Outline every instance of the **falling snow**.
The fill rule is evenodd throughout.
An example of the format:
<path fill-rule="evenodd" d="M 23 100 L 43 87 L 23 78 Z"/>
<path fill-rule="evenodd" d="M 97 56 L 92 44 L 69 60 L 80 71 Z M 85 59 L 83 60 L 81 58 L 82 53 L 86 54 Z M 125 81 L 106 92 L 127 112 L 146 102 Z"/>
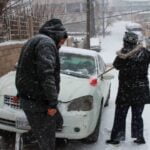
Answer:
<path fill-rule="evenodd" d="M 130 134 L 131 128 L 131 115 L 130 111 L 129 111 L 126 124 L 127 124 L 126 129 L 127 133 L 126 134 L 126 141 L 117 146 L 107 145 L 105 144 L 105 140 L 109 138 L 110 136 L 111 131 L 113 123 L 115 106 L 115 101 L 117 92 L 118 84 L 118 71 L 114 70 L 110 72 L 116 77 L 112 80 L 111 95 L 110 100 L 109 107 L 107 107 L 103 110 L 102 121 L 99 139 L 97 143 L 89 145 L 87 145 L 77 141 L 69 142 L 67 145 L 61 142 L 57 143 L 57 146 L 58 150 L 130 150 L 150 150 L 150 121 L 149 117 L 150 111 L 150 106 L 148 105 L 145 107 L 143 115 L 144 123 L 144 132 L 145 138 L 147 143 L 145 145 L 139 146 L 133 143 L 133 139 L 131 139 L 131 132 Z M 125 30 L 125 26 L 126 26 L 128 22 L 116 22 L 111 28 L 111 35 L 104 38 L 105 39 L 100 39 L 102 45 L 101 46 L 102 48 L 101 55 L 107 64 L 111 64 L 113 61 L 116 55 L 116 51 L 120 50 L 122 46 L 122 38 Z M 6 149 L 4 144 L 2 138 L 0 138 L 0 150 L 12 150 L 12 147 Z M 25 148 L 25 150 L 37 150 L 36 146 L 30 146 Z M 94 39 L 91 41 L 98 40 L 99 42 L 99 39 Z"/>

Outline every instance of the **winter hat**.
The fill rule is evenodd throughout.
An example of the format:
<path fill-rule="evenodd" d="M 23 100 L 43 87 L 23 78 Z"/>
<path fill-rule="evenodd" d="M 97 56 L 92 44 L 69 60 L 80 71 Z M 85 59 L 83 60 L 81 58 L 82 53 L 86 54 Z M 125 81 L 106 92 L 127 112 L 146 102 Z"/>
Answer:
<path fill-rule="evenodd" d="M 138 35 L 132 32 L 125 32 L 124 39 L 123 37 L 124 42 L 130 43 L 131 44 L 137 44 L 138 40 Z"/>
<path fill-rule="evenodd" d="M 67 38 L 68 36 L 67 32 L 60 19 L 52 19 L 48 21 L 46 21 L 46 23 L 40 28 L 39 33 L 44 34 L 51 37 L 56 43 L 57 45 L 59 41 L 63 38 Z"/>

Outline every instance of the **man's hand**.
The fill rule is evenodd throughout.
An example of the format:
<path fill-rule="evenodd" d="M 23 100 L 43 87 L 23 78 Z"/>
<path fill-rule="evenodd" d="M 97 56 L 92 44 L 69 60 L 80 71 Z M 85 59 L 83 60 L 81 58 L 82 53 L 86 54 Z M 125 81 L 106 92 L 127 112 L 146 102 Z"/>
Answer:
<path fill-rule="evenodd" d="M 47 113 L 48 113 L 49 116 L 53 116 L 57 113 L 57 109 L 53 108 L 49 108 Z"/>

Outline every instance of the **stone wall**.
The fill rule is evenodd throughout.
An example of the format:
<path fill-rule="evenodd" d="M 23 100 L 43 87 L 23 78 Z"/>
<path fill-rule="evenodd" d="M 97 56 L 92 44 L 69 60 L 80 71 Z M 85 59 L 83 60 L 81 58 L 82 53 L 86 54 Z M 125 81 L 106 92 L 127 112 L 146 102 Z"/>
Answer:
<path fill-rule="evenodd" d="M 16 63 L 18 60 L 20 53 L 22 45 L 23 44 L 12 44 L 6 45 L 2 44 L 4 45 L 0 45 L 0 76 L 1 76 L 12 70 L 14 70 L 14 67 Z"/>

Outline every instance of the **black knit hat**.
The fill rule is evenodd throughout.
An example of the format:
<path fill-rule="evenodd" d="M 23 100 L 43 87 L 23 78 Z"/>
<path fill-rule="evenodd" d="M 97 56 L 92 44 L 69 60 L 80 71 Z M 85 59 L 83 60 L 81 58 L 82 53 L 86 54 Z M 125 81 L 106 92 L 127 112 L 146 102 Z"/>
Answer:
<path fill-rule="evenodd" d="M 52 19 L 48 21 L 42 26 L 44 27 L 48 29 L 48 30 L 57 31 L 65 31 L 65 29 L 60 19 Z"/>
<path fill-rule="evenodd" d="M 44 34 L 49 36 L 57 43 L 61 40 L 59 39 L 65 38 L 69 37 L 68 36 L 67 32 L 60 19 L 52 19 L 48 21 L 46 21 L 46 23 L 40 28 L 39 33 Z"/>

